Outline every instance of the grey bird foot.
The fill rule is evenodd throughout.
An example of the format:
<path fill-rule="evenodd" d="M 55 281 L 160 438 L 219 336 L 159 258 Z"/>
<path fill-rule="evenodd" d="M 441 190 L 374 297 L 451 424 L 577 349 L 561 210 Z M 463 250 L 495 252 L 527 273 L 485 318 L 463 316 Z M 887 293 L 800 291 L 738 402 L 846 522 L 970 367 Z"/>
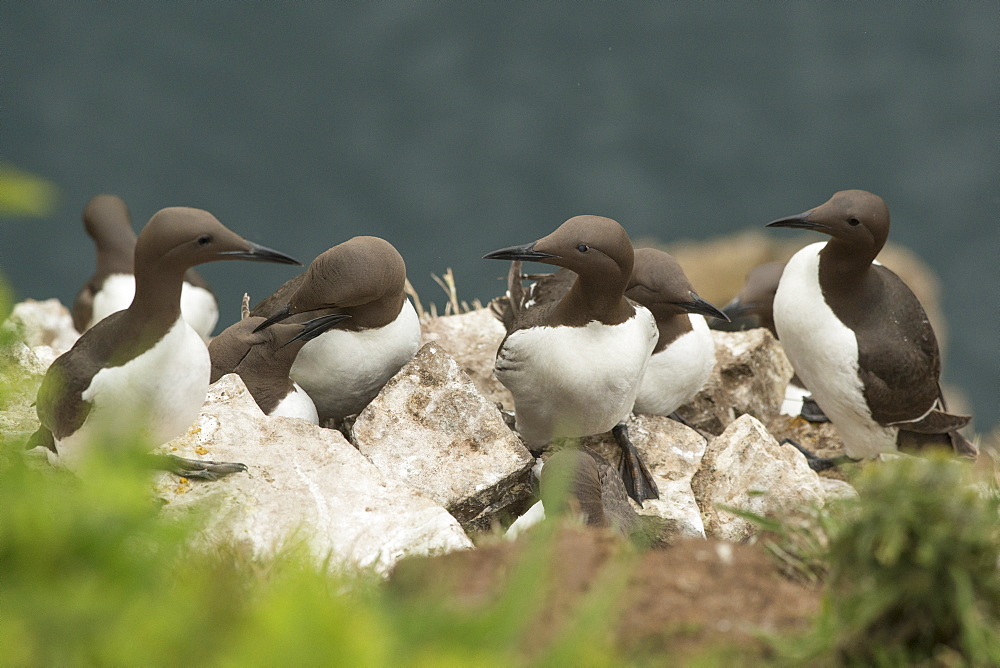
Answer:
<path fill-rule="evenodd" d="M 807 396 L 803 400 L 800 416 L 807 421 L 813 423 L 822 423 L 829 422 L 829 419 L 811 396 Z"/>
<path fill-rule="evenodd" d="M 188 459 L 166 454 L 160 464 L 161 468 L 184 478 L 214 481 L 231 474 L 248 471 L 247 466 L 241 463 L 219 462 Z"/>
<path fill-rule="evenodd" d="M 779 445 L 789 444 L 798 450 L 805 457 L 810 468 L 817 472 L 831 469 L 847 463 L 855 463 L 857 461 L 845 455 L 829 458 L 820 457 L 805 448 L 792 439 L 786 438 L 781 441 Z"/>
<path fill-rule="evenodd" d="M 659 499 L 659 492 L 650 472 L 642 460 L 638 451 L 632 443 L 628 435 L 627 424 L 621 423 L 612 428 L 612 433 L 621 450 L 621 458 L 619 459 L 618 470 L 629 496 L 641 506 L 645 499 Z"/>

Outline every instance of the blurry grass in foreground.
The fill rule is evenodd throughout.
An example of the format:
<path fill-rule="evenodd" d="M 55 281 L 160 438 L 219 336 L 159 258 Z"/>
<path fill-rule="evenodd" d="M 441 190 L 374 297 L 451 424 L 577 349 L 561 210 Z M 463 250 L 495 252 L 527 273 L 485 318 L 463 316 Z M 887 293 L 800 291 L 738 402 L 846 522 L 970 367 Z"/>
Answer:
<path fill-rule="evenodd" d="M 905 665 L 931 663 L 938 665 L 1000 665 L 1000 501 L 997 491 L 975 477 L 972 465 L 940 454 L 929 458 L 905 457 L 867 466 L 854 482 L 862 499 L 841 509 L 848 511 L 832 521 L 826 516 L 820 526 L 822 541 L 803 542 L 800 536 L 783 544 L 801 547 L 795 560 L 808 564 L 811 572 L 828 571 L 823 608 L 811 634 L 785 645 L 794 661 L 874 665 Z M 828 541 L 824 555 L 812 548 Z M 790 533 L 801 533 L 801 526 Z"/>

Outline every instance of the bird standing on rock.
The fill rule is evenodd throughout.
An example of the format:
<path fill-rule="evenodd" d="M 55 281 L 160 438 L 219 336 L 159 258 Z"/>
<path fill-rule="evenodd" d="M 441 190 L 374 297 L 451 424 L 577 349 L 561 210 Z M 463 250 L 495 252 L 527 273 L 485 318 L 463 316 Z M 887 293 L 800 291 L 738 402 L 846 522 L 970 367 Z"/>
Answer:
<path fill-rule="evenodd" d="M 82 333 L 110 314 L 127 308 L 135 295 L 134 258 L 136 239 L 128 207 L 122 199 L 114 195 L 102 194 L 94 197 L 86 204 L 82 215 L 86 232 L 94 241 L 97 252 L 97 266 L 94 274 L 76 295 L 72 309 L 73 322 L 77 331 Z M 181 296 L 181 309 L 184 319 L 204 338 L 208 338 L 218 322 L 218 307 L 214 294 L 201 276 L 192 269 L 185 273 Z"/>
<path fill-rule="evenodd" d="M 41 427 L 29 440 L 29 447 L 44 446 L 57 455 L 61 463 L 75 471 L 89 449 L 120 447 L 141 441 L 154 447 L 180 435 L 194 422 L 207 394 L 211 363 L 204 341 L 181 316 L 180 301 L 185 272 L 193 266 L 212 261 L 241 259 L 298 265 L 294 259 L 246 240 L 226 228 L 208 211 L 174 206 L 157 212 L 143 229 L 135 247 L 135 297 L 125 310 L 112 313 L 84 333 L 73 347 L 50 365 L 38 393 L 36 405 Z M 242 465 L 171 458 L 169 469 L 188 477 L 214 478 L 246 468 Z"/>
<path fill-rule="evenodd" d="M 377 237 L 357 236 L 326 251 L 312 261 L 304 273 L 291 279 L 251 311 L 251 315 L 267 318 L 256 329 L 260 330 L 290 318 L 295 322 L 326 314 L 342 314 L 350 316 L 303 346 L 291 368 L 290 377 L 306 391 L 315 403 L 321 423 L 354 415 L 366 407 L 382 388 L 416 353 L 420 344 L 421 332 L 418 316 L 404 293 L 406 269 L 404 260 L 390 242 Z"/>
<path fill-rule="evenodd" d="M 638 502 L 659 496 L 655 483 L 628 437 L 624 421 L 631 411 L 644 372 L 657 339 L 656 323 L 649 310 L 626 299 L 624 294 L 632 274 L 634 254 L 627 232 L 614 220 L 597 216 L 577 216 L 566 221 L 554 232 L 530 244 L 509 247 L 489 253 L 484 258 L 517 261 L 535 261 L 567 268 L 578 275 L 569 290 L 558 300 L 534 304 L 522 300 L 519 279 L 511 282 L 511 323 L 496 355 L 495 376 L 513 395 L 515 403 L 515 427 L 530 448 L 538 449 L 558 437 L 579 437 L 612 431 L 623 453 L 620 471 L 629 495 Z"/>
<path fill-rule="evenodd" d="M 650 310 L 656 322 L 659 337 L 640 384 L 634 408 L 635 412 L 669 416 L 691 399 L 706 383 L 715 365 L 715 344 L 704 316 L 728 320 L 726 314 L 696 294 L 676 260 L 666 252 L 650 248 L 641 248 L 634 251 L 634 266 L 625 296 Z M 521 263 L 513 262 L 509 278 L 514 294 L 520 289 L 519 281 L 526 278 L 534 280 L 517 300 L 532 307 L 557 301 L 566 295 L 578 276 L 566 268 L 551 274 L 521 275 Z M 503 296 L 490 301 L 490 310 L 509 328 L 513 321 L 512 296 Z"/>
<path fill-rule="evenodd" d="M 774 322 L 783 347 L 793 367 L 837 429 L 849 458 L 859 459 L 896 451 L 943 445 L 962 455 L 976 456 L 976 448 L 957 431 L 966 425 L 971 417 L 947 413 L 940 387 L 940 356 L 934 332 L 917 298 L 897 275 L 874 261 L 889 234 L 889 211 L 882 198 L 860 189 L 837 192 L 827 203 L 803 213 L 773 221 L 767 226 L 814 230 L 831 236 L 830 241 L 811 244 L 797 252 L 785 266 L 774 301 Z"/>

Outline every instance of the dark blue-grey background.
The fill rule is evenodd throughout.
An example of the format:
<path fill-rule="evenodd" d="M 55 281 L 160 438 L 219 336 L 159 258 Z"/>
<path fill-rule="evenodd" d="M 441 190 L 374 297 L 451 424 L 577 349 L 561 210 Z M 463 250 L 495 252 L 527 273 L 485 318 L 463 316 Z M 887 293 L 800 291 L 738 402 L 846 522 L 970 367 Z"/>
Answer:
<path fill-rule="evenodd" d="M 893 213 L 892 239 L 917 251 L 943 279 L 943 306 L 950 325 L 947 378 L 970 392 L 981 430 L 997 422 L 1000 387 L 998 280 L 1000 189 L 1000 6 L 995 2 L 887 3 L 289 3 L 108 3 L 0 1 L 0 158 L 52 180 L 63 193 L 56 214 L 44 220 L 17 219 L 0 222 L 0 267 L 20 297 L 57 297 L 68 303 L 93 268 L 93 252 L 79 221 L 80 208 L 91 195 L 105 190 L 125 197 L 138 226 L 163 205 L 206 207 L 237 232 L 307 260 L 357 233 L 384 236 L 398 247 L 423 298 L 443 302 L 428 273 L 454 267 L 463 299 L 492 297 L 504 268 L 478 258 L 496 247 L 532 241 L 577 212 L 614 216 L 636 237 L 705 238 L 738 230 L 817 205 L 841 188 L 865 188 L 885 197 Z M 276 266 L 221 263 L 203 268 L 225 306 L 220 327 L 236 319 L 241 293 L 260 299 L 296 271 Z"/>

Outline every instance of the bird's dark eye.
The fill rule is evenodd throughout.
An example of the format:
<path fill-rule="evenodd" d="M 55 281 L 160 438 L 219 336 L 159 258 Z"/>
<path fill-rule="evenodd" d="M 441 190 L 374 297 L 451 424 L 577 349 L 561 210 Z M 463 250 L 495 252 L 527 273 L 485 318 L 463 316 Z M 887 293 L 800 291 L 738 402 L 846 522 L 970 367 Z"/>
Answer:
<path fill-rule="evenodd" d="M 212 241 L 212 237 L 206 234 L 201 236 L 197 239 L 197 243 L 201 246 L 206 245 Z"/>
<path fill-rule="evenodd" d="M 848 223 L 852 226 L 856 226 L 861 223 L 860 222 L 856 217 L 853 217 L 849 218 Z"/>
<path fill-rule="evenodd" d="M 581 244 L 576 247 L 579 252 L 584 253 L 588 251 L 590 247 L 585 244 Z"/>

